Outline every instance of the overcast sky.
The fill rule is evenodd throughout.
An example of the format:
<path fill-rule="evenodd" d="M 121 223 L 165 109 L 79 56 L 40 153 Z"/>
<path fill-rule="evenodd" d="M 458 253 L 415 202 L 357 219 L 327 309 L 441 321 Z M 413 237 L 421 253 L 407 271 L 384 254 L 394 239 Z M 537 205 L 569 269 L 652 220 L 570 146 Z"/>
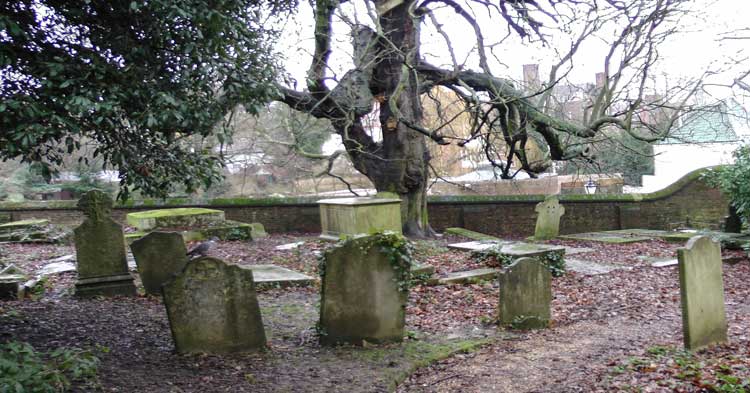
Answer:
<path fill-rule="evenodd" d="M 750 40 L 720 40 L 722 33 L 750 27 L 750 0 L 696 0 L 692 6 L 696 12 L 682 20 L 681 33 L 674 36 L 664 45 L 660 47 L 661 57 L 658 69 L 659 73 L 668 74 L 671 80 L 700 75 L 705 69 L 725 70 L 722 74 L 714 77 L 716 83 L 730 82 L 739 72 L 739 66 L 729 67 L 726 63 L 745 58 L 745 69 L 750 68 Z M 313 47 L 310 9 L 306 2 L 300 2 L 301 11 L 288 22 L 281 48 L 286 58 L 287 71 L 300 82 L 298 88 L 304 86 L 304 76 L 310 61 L 310 53 Z M 491 65 L 494 74 L 520 80 L 523 64 L 539 63 L 542 75 L 546 74 L 555 57 L 548 46 L 522 44 L 516 39 L 499 47 L 494 53 L 502 60 Z M 595 39 L 583 44 L 576 58 L 568 79 L 574 83 L 593 82 L 595 73 L 603 71 L 603 59 L 608 46 Z M 451 11 L 441 20 L 455 47 L 459 59 L 463 58 L 475 42 L 470 27 Z M 333 27 L 336 37 L 332 67 L 340 74 L 350 66 L 347 59 L 350 46 L 347 25 L 340 22 Z M 422 33 L 422 53 L 432 62 L 449 64 L 450 59 L 443 46 L 442 38 L 427 26 Z M 354 2 L 346 6 L 350 15 L 360 14 L 360 22 L 367 19 L 362 3 Z M 504 23 L 499 30 L 496 20 L 493 28 L 485 26 L 486 41 L 492 42 L 492 34 L 501 34 L 504 30 Z M 553 37 L 553 45 L 564 47 L 570 41 L 561 35 Z M 750 36 L 750 30 L 739 35 Z M 715 94 L 726 95 L 717 90 Z"/>

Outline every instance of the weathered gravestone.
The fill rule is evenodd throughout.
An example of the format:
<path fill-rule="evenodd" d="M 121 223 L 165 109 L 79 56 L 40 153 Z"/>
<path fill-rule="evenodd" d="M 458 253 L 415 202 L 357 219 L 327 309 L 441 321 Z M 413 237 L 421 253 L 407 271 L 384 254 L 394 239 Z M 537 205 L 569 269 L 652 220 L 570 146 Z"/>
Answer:
<path fill-rule="evenodd" d="M 528 329 L 545 328 L 549 326 L 551 318 L 550 304 L 552 299 L 551 284 L 551 272 L 540 262 L 535 258 L 524 257 L 517 260 L 500 273 L 500 291 L 499 314 L 501 325 L 522 329 Z"/>
<path fill-rule="evenodd" d="M 727 341 L 727 325 L 725 311 L 721 253 L 719 244 L 708 237 L 700 236 L 695 236 L 688 241 L 685 248 L 678 249 L 679 270 L 684 342 L 685 348 L 689 350 L 696 350 L 709 345 Z"/>
<path fill-rule="evenodd" d="M 405 317 L 405 309 L 408 296 L 409 263 L 397 249 L 392 249 L 393 263 L 383 248 L 390 247 L 397 241 L 403 242 L 403 238 L 396 234 L 380 234 L 348 240 L 341 245 L 327 251 L 324 256 L 325 260 L 321 270 L 322 277 L 321 306 L 320 314 L 321 340 L 323 344 L 347 343 L 361 345 L 365 341 L 373 343 L 394 342 L 403 340 Z"/>
<path fill-rule="evenodd" d="M 402 232 L 401 213 L 401 199 L 370 197 L 358 197 L 356 198 L 340 198 L 319 200 L 321 227 L 322 231 L 321 238 L 332 240 L 337 240 L 342 236 L 352 236 L 360 234 L 367 234 L 379 231 L 392 231 L 398 233 Z"/>
<path fill-rule="evenodd" d="M 559 231 L 560 217 L 565 214 L 565 209 L 559 202 L 557 196 L 552 195 L 545 198 L 545 201 L 536 205 L 535 210 L 538 214 L 536 223 L 534 239 L 537 240 L 547 240 L 555 238 L 559 235 Z"/>
<path fill-rule="evenodd" d="M 122 227 L 109 216 L 114 202 L 107 194 L 97 190 L 93 190 L 86 193 L 78 202 L 79 209 L 83 210 L 86 218 L 82 224 L 74 230 L 74 235 L 77 258 L 78 281 L 76 283 L 76 295 L 85 297 L 92 296 L 135 295 L 136 291 L 133 279 L 128 270 L 124 237 Z"/>
<path fill-rule="evenodd" d="M 161 295 L 161 286 L 175 274 L 181 272 L 188 260 L 186 247 L 182 235 L 177 232 L 152 232 L 142 238 L 132 243 L 131 248 L 146 294 Z"/>
<path fill-rule="evenodd" d="M 253 351 L 263 349 L 267 343 L 256 294 L 252 270 L 235 265 L 230 265 L 219 259 L 208 257 L 202 257 L 188 262 L 182 272 L 163 286 L 163 296 L 176 349 L 181 353 L 227 353 Z"/>

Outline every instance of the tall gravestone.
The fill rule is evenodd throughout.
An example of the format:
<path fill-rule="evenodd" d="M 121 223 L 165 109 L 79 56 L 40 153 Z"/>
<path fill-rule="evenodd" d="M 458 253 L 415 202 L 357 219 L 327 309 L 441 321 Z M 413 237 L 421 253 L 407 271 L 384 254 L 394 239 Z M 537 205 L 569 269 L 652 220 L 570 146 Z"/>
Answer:
<path fill-rule="evenodd" d="M 161 286 L 184 268 L 188 260 L 186 247 L 182 235 L 177 232 L 152 232 L 142 238 L 132 243 L 131 248 L 146 293 L 154 295 L 161 295 Z"/>
<path fill-rule="evenodd" d="M 403 340 L 405 320 L 405 309 L 408 296 L 408 287 L 404 277 L 409 271 L 408 261 L 395 261 L 393 265 L 388 255 L 377 244 L 378 235 L 350 239 L 343 244 L 327 251 L 324 256 L 325 260 L 322 272 L 321 308 L 320 312 L 321 342 L 325 344 L 349 343 L 359 345 L 365 341 L 373 343 L 395 342 Z"/>
<path fill-rule="evenodd" d="M 83 195 L 78 203 L 78 208 L 82 210 L 86 218 L 82 224 L 74 230 L 74 236 L 77 260 L 78 279 L 76 283 L 76 295 L 84 297 L 96 296 L 135 295 L 136 291 L 133 279 L 128 270 L 126 256 L 125 241 L 122 226 L 116 222 L 110 217 L 113 201 L 107 194 L 97 190 L 92 190 Z"/>
<path fill-rule="evenodd" d="M 685 248 L 678 249 L 679 270 L 684 344 L 687 350 L 696 350 L 709 345 L 727 341 L 727 326 L 725 310 L 721 254 L 720 245 L 709 237 L 701 236 L 695 236 L 688 241 Z"/>
<path fill-rule="evenodd" d="M 537 213 L 537 218 L 534 237 L 535 240 L 547 240 L 555 238 L 559 235 L 559 231 L 560 217 L 565 214 L 565 209 L 559 202 L 557 196 L 552 195 L 545 198 L 545 201 L 538 203 L 535 208 L 535 212 Z"/>
<path fill-rule="evenodd" d="M 545 328 L 549 326 L 551 318 L 550 304 L 552 299 L 551 282 L 551 273 L 541 262 L 534 258 L 524 257 L 517 260 L 501 272 L 499 276 L 500 286 L 499 317 L 501 325 L 509 326 L 522 329 L 528 329 Z"/>
<path fill-rule="evenodd" d="M 163 285 L 163 297 L 176 349 L 181 353 L 227 353 L 252 351 L 263 349 L 267 343 L 256 294 L 253 275 L 250 269 L 228 264 L 221 260 L 209 257 L 202 257 L 188 262 L 182 272 Z"/>

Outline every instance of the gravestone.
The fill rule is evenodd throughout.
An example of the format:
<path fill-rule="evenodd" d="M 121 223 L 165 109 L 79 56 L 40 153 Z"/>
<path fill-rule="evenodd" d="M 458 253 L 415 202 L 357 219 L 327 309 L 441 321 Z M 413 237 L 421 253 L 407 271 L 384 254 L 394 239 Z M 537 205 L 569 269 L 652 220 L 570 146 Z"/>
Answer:
<path fill-rule="evenodd" d="M 684 347 L 689 350 L 696 350 L 709 345 L 727 341 L 727 326 L 724 299 L 724 294 L 720 245 L 709 237 L 697 236 L 689 240 L 685 248 L 678 249 L 679 270 L 683 328 Z"/>
<path fill-rule="evenodd" d="M 163 286 L 163 297 L 176 349 L 181 353 L 227 353 L 253 351 L 263 349 L 267 343 L 256 294 L 252 270 L 235 265 L 230 265 L 219 259 L 208 257 L 202 257 L 188 262 L 182 272 Z"/>
<path fill-rule="evenodd" d="M 142 238 L 132 243 L 131 248 L 146 294 L 161 295 L 161 286 L 175 274 L 181 272 L 188 260 L 186 246 L 181 234 L 177 232 L 152 232 Z"/>
<path fill-rule="evenodd" d="M 408 288 L 405 284 L 403 273 L 408 274 L 409 266 L 401 266 L 407 261 L 398 261 L 400 269 L 396 268 L 389 258 L 376 243 L 378 235 L 350 239 L 343 244 L 325 252 L 321 296 L 320 325 L 322 329 L 321 343 L 326 344 L 348 343 L 360 345 L 365 341 L 373 343 L 396 342 L 403 340 L 405 319 L 405 309 L 408 296 Z"/>
<path fill-rule="evenodd" d="M 528 329 L 545 328 L 549 326 L 551 318 L 550 304 L 552 299 L 551 282 L 551 275 L 548 269 L 536 259 L 525 257 L 517 260 L 501 272 L 499 277 L 500 287 L 499 318 L 501 325 L 522 329 Z"/>
<path fill-rule="evenodd" d="M 124 237 L 122 227 L 109 216 L 114 202 L 107 194 L 97 190 L 92 190 L 83 195 L 78 203 L 78 208 L 82 210 L 86 218 L 82 224 L 74 230 L 74 236 L 77 259 L 78 280 L 76 284 L 76 295 L 86 297 L 93 296 L 136 295 L 136 290 L 133 279 L 128 270 Z"/>
<path fill-rule="evenodd" d="M 337 240 L 342 236 L 352 236 L 360 234 L 367 234 L 379 231 L 392 231 L 398 233 L 402 232 L 401 213 L 401 199 L 370 197 L 357 197 L 355 198 L 340 198 L 319 200 L 321 225 L 322 231 L 320 237 L 324 239 Z"/>
<path fill-rule="evenodd" d="M 559 203 L 558 196 L 552 195 L 545 198 L 545 201 L 537 204 L 535 210 L 538 214 L 536 223 L 534 239 L 537 240 L 547 240 L 555 238 L 559 235 L 559 230 L 560 218 L 565 212 L 565 208 Z"/>

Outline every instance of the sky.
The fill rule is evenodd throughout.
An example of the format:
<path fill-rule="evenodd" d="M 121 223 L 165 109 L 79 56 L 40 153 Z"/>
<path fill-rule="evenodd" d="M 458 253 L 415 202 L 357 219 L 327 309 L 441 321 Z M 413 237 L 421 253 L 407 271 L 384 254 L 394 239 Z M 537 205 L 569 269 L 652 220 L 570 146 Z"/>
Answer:
<path fill-rule="evenodd" d="M 750 29 L 750 0 L 696 0 L 690 4 L 696 12 L 682 19 L 680 33 L 673 36 L 660 49 L 659 73 L 667 74 L 673 80 L 702 74 L 707 69 L 726 69 L 725 62 L 731 62 L 737 59 L 745 59 L 746 68 L 750 68 L 750 40 L 720 40 L 722 33 L 743 28 Z M 285 66 L 292 76 L 299 81 L 303 81 L 308 66 L 313 45 L 310 6 L 305 2 L 300 2 L 300 10 L 287 24 L 280 48 L 286 57 Z M 554 59 L 550 48 L 522 43 L 517 40 L 500 46 L 495 52 L 502 61 L 490 65 L 497 76 L 520 79 L 523 64 L 540 64 L 541 75 L 545 75 Z M 570 81 L 575 83 L 594 82 L 594 75 L 603 70 L 603 59 L 608 47 L 596 38 L 582 45 L 569 76 Z M 451 11 L 438 15 L 452 41 L 459 59 L 464 58 L 475 41 L 470 27 Z M 444 49 L 442 37 L 429 27 L 424 27 L 422 33 L 422 52 L 430 62 L 449 64 L 450 58 Z M 348 26 L 340 21 L 334 27 L 334 69 L 342 75 L 349 66 L 348 55 L 340 56 L 341 52 L 349 52 Z M 499 30 L 497 20 L 482 20 L 482 13 L 476 13 L 488 41 L 492 42 L 492 34 L 503 33 L 504 23 Z M 354 2 L 345 6 L 347 14 L 366 22 L 367 16 L 363 3 Z M 570 40 L 560 34 L 552 38 L 552 44 L 565 49 Z M 736 67 L 716 80 L 725 83 L 737 75 Z M 750 37 L 749 30 L 742 35 Z"/>

